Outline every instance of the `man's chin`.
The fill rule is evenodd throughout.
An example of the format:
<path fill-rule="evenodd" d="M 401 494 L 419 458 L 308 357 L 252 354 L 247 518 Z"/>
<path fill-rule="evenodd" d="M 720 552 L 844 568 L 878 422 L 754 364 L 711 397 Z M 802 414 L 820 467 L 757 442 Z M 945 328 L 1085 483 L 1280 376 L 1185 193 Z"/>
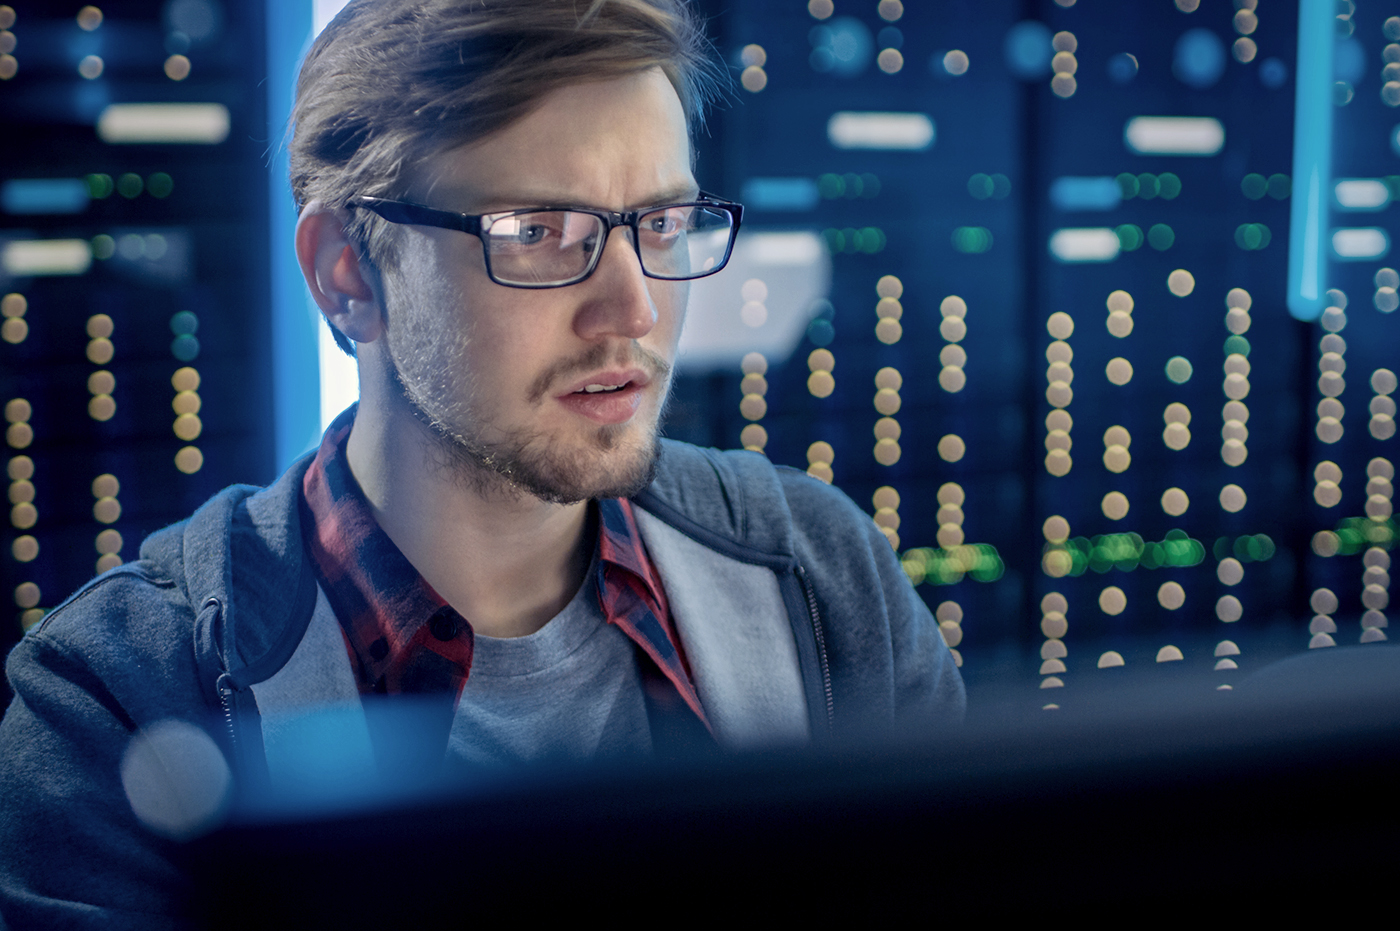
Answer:
<path fill-rule="evenodd" d="M 602 428 L 580 448 L 541 437 L 525 443 L 474 444 L 439 428 L 433 431 L 446 464 L 460 481 L 480 494 L 505 493 L 517 496 L 527 495 L 552 504 L 572 504 L 592 499 L 632 497 L 648 486 L 654 478 L 661 449 L 656 430 L 647 430 L 645 438 L 628 438 L 629 424 Z"/>
<path fill-rule="evenodd" d="M 632 497 L 650 485 L 655 476 L 661 450 L 659 439 L 653 431 L 646 440 L 630 447 L 625 441 L 615 443 L 604 451 L 591 451 L 573 455 L 547 455 L 533 462 L 529 457 L 521 458 L 512 477 L 513 483 L 531 495 L 551 503 L 568 504 L 595 499 Z"/>

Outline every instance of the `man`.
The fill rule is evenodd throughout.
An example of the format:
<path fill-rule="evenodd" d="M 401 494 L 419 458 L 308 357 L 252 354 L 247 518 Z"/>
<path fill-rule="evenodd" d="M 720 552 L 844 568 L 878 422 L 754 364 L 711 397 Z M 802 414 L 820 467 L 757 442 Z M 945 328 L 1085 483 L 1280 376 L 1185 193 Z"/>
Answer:
<path fill-rule="evenodd" d="M 540 0 L 354 0 L 316 41 L 301 72 L 291 145 L 293 190 L 302 206 L 295 247 L 313 298 L 360 367 L 361 401 L 330 427 L 320 449 L 267 489 L 233 488 L 142 546 L 142 559 L 101 577 L 48 616 L 13 653 L 7 668 L 17 696 L 0 732 L 4 914 L 16 925 L 83 921 L 140 925 L 183 906 L 177 848 L 151 831 L 179 837 L 191 832 L 149 788 L 195 750 L 162 750 L 154 735 L 225 714 L 220 747 L 243 784 L 294 790 L 335 770 L 366 773 L 398 764 L 397 735 L 372 709 L 411 694 L 424 709 L 429 753 L 475 764 L 654 754 L 694 740 L 732 747 L 804 741 L 909 714 L 959 716 L 963 687 L 946 647 L 876 527 L 837 490 L 750 453 L 723 454 L 656 439 L 692 279 L 724 267 L 742 211 L 696 188 L 689 133 L 713 84 L 700 33 L 679 0 Z M 338 740 L 330 767 L 312 725 L 334 719 Z"/>

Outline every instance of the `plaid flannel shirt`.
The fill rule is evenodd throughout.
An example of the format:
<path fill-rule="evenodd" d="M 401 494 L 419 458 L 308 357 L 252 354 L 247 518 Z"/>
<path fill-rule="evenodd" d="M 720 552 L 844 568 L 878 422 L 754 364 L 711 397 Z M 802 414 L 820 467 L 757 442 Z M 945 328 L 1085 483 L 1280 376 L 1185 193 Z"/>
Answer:
<path fill-rule="evenodd" d="M 345 457 L 345 445 L 353 425 L 354 407 L 331 424 L 304 479 L 301 499 L 305 544 L 322 588 L 341 625 L 350 660 L 362 693 L 438 695 L 451 698 L 454 708 L 470 673 L 474 636 L 470 624 L 429 585 L 377 523 Z M 641 540 L 630 503 L 623 499 L 598 500 L 597 572 L 591 580 L 606 620 L 624 630 L 650 662 L 640 662 L 648 698 L 675 708 L 678 699 L 709 727 L 671 621 L 663 589 Z"/>

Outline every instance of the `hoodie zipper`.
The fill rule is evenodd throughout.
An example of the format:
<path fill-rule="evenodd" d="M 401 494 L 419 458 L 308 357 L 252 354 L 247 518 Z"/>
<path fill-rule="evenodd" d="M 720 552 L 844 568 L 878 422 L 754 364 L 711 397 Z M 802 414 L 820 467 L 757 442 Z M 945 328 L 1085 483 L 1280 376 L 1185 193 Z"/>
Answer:
<path fill-rule="evenodd" d="M 230 744 L 230 750 L 235 761 L 238 759 L 238 740 L 236 732 L 232 701 L 233 694 L 235 690 L 232 684 L 232 677 L 226 672 L 221 674 L 216 682 L 216 689 L 220 697 Z"/>
<path fill-rule="evenodd" d="M 228 736 L 230 753 L 235 764 L 238 759 L 238 745 L 233 704 L 233 695 L 237 688 L 230 673 L 225 670 L 217 677 L 215 685 L 216 691 L 219 696 Z M 216 614 L 209 622 L 211 630 L 217 627 L 218 614 L 222 609 L 222 604 L 216 596 L 207 597 L 201 607 L 201 615 L 211 607 Z M 220 654 L 219 664 L 226 667 L 227 663 Z"/>
<path fill-rule="evenodd" d="M 804 568 L 799 563 L 794 570 L 800 582 L 807 604 L 816 643 L 826 707 L 828 731 L 834 728 L 834 702 L 832 685 L 823 629 L 820 620 L 820 616 L 814 593 Z"/>

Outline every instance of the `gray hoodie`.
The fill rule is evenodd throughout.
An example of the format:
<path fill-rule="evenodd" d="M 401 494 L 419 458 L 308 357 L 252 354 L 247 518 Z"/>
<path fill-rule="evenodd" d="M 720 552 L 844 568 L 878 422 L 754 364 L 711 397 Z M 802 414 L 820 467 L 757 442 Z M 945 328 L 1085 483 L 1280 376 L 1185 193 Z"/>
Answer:
<path fill-rule="evenodd" d="M 44 618 L 13 651 L 5 667 L 16 697 L 0 726 L 0 912 L 12 927 L 180 928 L 189 893 L 178 843 L 150 832 L 135 816 L 120 770 L 134 736 L 171 720 L 206 728 L 217 717 L 213 735 L 233 772 L 249 783 L 276 777 L 285 723 L 318 703 L 354 700 L 327 674 L 315 633 L 332 621 L 304 551 L 298 503 L 305 458 L 266 490 L 241 485 L 221 492 L 188 520 L 149 537 L 138 559 L 98 577 Z M 793 469 L 776 468 L 756 453 L 710 451 L 666 440 L 655 482 L 633 500 L 644 541 L 661 578 L 717 742 L 731 748 L 817 739 L 886 724 L 902 717 L 959 719 L 965 703 L 962 681 L 935 623 L 873 522 L 842 493 Z"/>

